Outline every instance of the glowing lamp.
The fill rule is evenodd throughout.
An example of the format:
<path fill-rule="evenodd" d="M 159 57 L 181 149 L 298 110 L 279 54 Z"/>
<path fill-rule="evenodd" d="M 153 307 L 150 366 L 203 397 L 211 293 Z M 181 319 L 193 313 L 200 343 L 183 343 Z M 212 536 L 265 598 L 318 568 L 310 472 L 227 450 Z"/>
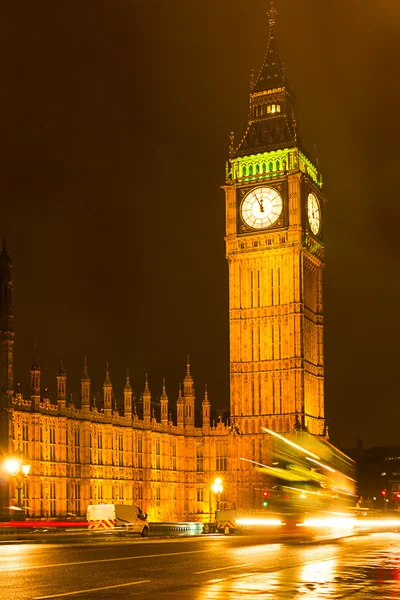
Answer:
<path fill-rule="evenodd" d="M 30 473 L 31 465 L 27 463 L 23 463 L 21 467 L 22 472 L 25 477 L 27 477 L 29 474 Z"/>
<path fill-rule="evenodd" d="M 20 467 L 20 462 L 18 459 L 14 458 L 10 458 L 5 461 L 4 465 L 6 470 L 11 476 L 15 476 L 19 471 Z"/>

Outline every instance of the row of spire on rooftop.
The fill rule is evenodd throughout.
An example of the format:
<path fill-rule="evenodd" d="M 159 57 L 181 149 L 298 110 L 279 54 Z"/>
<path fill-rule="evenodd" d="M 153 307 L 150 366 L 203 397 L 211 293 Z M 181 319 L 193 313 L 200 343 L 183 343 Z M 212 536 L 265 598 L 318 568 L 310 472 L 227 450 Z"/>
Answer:
<path fill-rule="evenodd" d="M 41 371 L 37 360 L 35 352 L 30 371 L 31 375 L 30 381 L 32 393 L 40 393 L 40 375 Z M 194 383 L 190 368 L 189 356 L 187 357 L 186 372 L 183 382 L 183 397 L 194 396 Z M 66 382 L 67 374 L 64 365 L 64 361 L 61 357 L 59 368 L 57 372 L 57 396 L 63 395 L 66 391 Z M 88 370 L 87 359 L 85 356 L 84 360 L 83 373 L 80 381 L 82 389 L 89 386 L 91 381 Z M 106 368 L 105 379 L 103 385 L 103 390 L 108 389 L 112 390 L 112 384 L 109 369 L 109 364 L 106 362 Z M 132 387 L 130 381 L 129 369 L 126 370 L 126 378 L 124 392 L 132 392 Z M 148 377 L 146 373 L 143 394 L 150 393 Z M 162 391 L 161 398 L 167 398 L 165 377 L 162 381 Z M 182 396 L 182 384 L 179 382 L 178 391 L 178 398 Z M 205 393 L 204 400 L 208 401 L 207 383 L 205 386 Z"/>

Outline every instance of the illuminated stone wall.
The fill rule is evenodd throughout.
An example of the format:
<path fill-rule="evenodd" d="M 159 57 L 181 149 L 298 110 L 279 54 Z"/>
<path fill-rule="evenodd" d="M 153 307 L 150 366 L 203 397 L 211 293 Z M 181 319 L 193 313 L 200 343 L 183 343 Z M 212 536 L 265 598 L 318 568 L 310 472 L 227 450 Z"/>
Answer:
<path fill-rule="evenodd" d="M 229 179 L 226 186 L 226 245 L 229 271 L 230 359 L 231 385 L 231 418 L 242 431 L 255 426 L 259 432 L 262 425 L 281 432 L 290 431 L 300 426 L 308 428 L 311 433 L 322 435 L 324 428 L 322 302 L 323 246 L 316 237 L 309 234 L 306 217 L 308 192 L 316 187 L 313 179 L 296 167 L 272 181 L 258 182 L 252 187 L 242 181 Z M 241 204 L 246 195 L 261 186 L 271 187 L 279 192 L 283 201 L 282 215 L 273 227 L 251 230 L 241 219 Z"/>
<path fill-rule="evenodd" d="M 206 420 L 203 427 L 194 427 L 191 410 L 187 410 L 188 422 L 178 426 L 170 421 L 160 423 L 153 417 L 147 422 L 136 415 L 126 417 L 114 411 L 108 419 L 103 412 L 92 408 L 88 411 L 68 405 L 61 408 L 45 398 L 40 399 L 37 411 L 32 412 L 33 401 L 16 394 L 8 411 L 1 412 L 3 417 L 8 416 L 9 443 L 7 455 L 12 456 L 21 454 L 32 467 L 24 486 L 25 505 L 29 516 L 44 517 L 85 516 L 88 503 L 118 503 L 139 505 L 154 520 L 196 520 L 207 521 L 216 508 L 216 499 L 210 489 L 216 476 L 221 476 L 226 484 L 225 492 L 221 496 L 221 502 L 231 503 L 228 481 L 232 458 L 230 443 L 234 436 L 226 424 L 219 422 L 211 426 Z M 16 504 L 17 496 L 14 481 L 10 478 L 10 505 Z M 187 405 L 191 406 L 194 398 L 192 385 Z M 209 404 L 202 402 L 205 415 L 209 414 Z"/>

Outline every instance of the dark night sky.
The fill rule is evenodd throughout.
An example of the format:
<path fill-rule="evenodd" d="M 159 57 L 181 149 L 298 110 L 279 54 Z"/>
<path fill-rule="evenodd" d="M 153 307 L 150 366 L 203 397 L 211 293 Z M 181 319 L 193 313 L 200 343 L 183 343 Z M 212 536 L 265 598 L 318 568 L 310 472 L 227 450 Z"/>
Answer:
<path fill-rule="evenodd" d="M 260 68 L 267 44 L 267 0 L 146 0 L 0 1 L 0 161 L 1 233 L 6 236 L 14 267 L 15 311 L 15 379 L 27 382 L 35 341 L 44 383 L 53 389 L 61 348 L 69 378 L 69 391 L 78 392 L 83 360 L 86 354 L 94 389 L 102 386 L 107 360 L 116 395 L 122 391 L 126 366 L 130 368 L 135 389 L 140 392 L 146 371 L 154 398 L 159 396 L 164 375 L 170 399 L 175 401 L 178 383 L 185 374 L 186 353 L 190 354 L 199 402 L 206 382 L 213 407 L 228 408 L 228 282 L 224 246 L 224 170 L 230 130 L 241 136 L 246 126 L 250 70 Z M 325 324 L 326 410 L 334 441 L 351 446 L 359 436 L 366 445 L 399 443 L 400 403 L 399 386 L 400 292 L 398 226 L 400 215 L 398 172 L 400 128 L 400 2 L 393 0 L 279 0 L 278 43 L 288 78 L 297 98 L 297 116 L 306 147 L 317 147 L 328 202 L 325 208 Z"/>

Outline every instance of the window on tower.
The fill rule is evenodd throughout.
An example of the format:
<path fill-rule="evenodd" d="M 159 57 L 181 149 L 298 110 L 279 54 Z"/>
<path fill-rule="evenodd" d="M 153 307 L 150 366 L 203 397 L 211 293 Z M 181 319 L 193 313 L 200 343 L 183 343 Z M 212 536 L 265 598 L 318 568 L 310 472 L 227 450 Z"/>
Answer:
<path fill-rule="evenodd" d="M 216 471 L 226 471 L 227 469 L 227 447 L 225 443 L 221 441 L 217 441 L 216 448 Z"/>
<path fill-rule="evenodd" d="M 55 425 L 51 425 L 49 429 L 49 433 L 50 451 L 50 460 L 55 462 L 56 458 L 56 440 Z"/>
<path fill-rule="evenodd" d="M 278 104 L 270 104 L 272 105 L 268 105 L 267 109 L 267 113 L 271 114 L 272 113 L 280 113 L 281 111 L 281 106 Z"/>
<path fill-rule="evenodd" d="M 137 466 L 140 468 L 144 467 L 143 466 L 143 448 L 142 437 L 139 435 L 137 439 Z"/>
<path fill-rule="evenodd" d="M 177 467 L 177 450 L 176 441 L 173 441 L 171 445 L 172 446 L 171 450 L 172 466 L 172 470 L 175 471 L 176 471 Z"/>
<path fill-rule="evenodd" d="M 196 471 L 200 472 L 203 471 L 203 443 L 201 442 L 197 442 L 196 445 Z"/>
<path fill-rule="evenodd" d="M 103 465 L 103 437 L 102 433 L 98 433 L 97 439 L 98 445 L 98 463 L 99 465 Z"/>
<path fill-rule="evenodd" d="M 161 448 L 160 439 L 158 438 L 156 438 L 155 451 L 155 467 L 156 469 L 160 469 L 161 467 Z"/>
<path fill-rule="evenodd" d="M 124 453 L 124 438 L 122 433 L 119 433 L 118 438 L 118 462 L 119 466 L 123 466 L 124 464 L 124 459 L 123 461 Z"/>

